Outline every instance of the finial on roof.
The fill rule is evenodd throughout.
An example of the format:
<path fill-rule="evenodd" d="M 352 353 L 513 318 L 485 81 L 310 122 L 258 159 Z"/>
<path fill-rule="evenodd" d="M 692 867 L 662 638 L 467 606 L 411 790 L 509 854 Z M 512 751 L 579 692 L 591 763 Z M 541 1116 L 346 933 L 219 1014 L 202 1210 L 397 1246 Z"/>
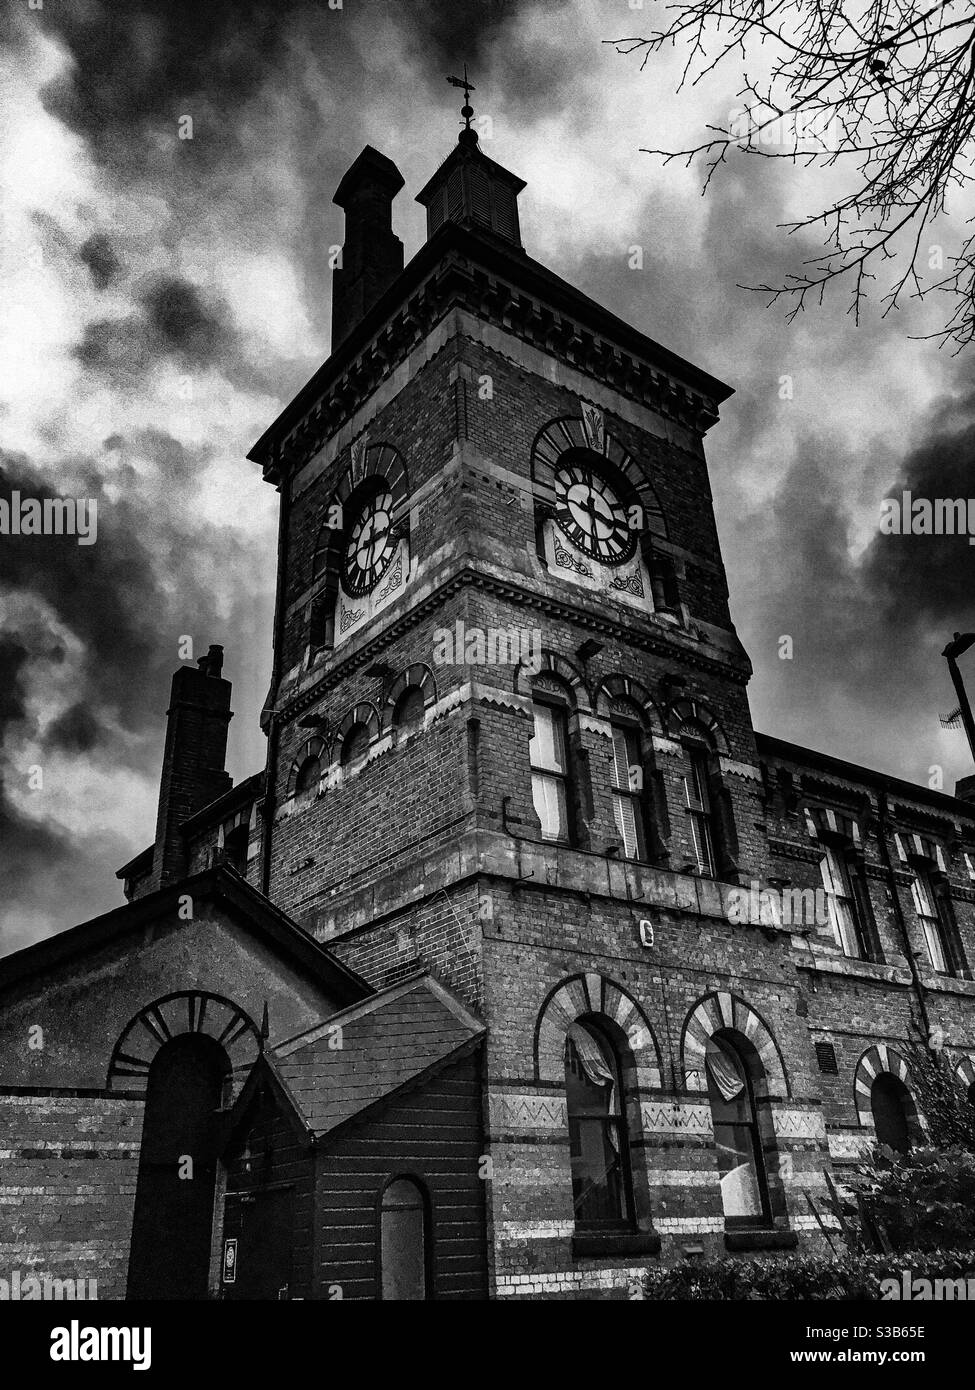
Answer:
<path fill-rule="evenodd" d="M 471 125 L 474 111 L 470 101 L 470 92 L 476 89 L 468 77 L 466 62 L 464 68 L 464 75 L 462 79 L 454 76 L 448 76 L 447 80 L 451 85 L 464 90 L 464 104 L 461 109 L 461 115 L 464 120 L 465 124 L 458 136 L 458 143 L 476 145 L 478 141 L 478 135 Z"/>

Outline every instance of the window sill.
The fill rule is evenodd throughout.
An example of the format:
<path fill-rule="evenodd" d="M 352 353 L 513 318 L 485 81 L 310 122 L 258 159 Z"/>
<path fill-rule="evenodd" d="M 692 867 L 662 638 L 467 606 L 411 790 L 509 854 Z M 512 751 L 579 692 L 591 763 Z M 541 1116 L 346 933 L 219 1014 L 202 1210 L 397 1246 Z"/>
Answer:
<path fill-rule="evenodd" d="M 725 1230 L 725 1246 L 729 1252 L 747 1252 L 759 1250 L 788 1250 L 796 1248 L 798 1243 L 797 1233 L 790 1230 L 750 1229 Z"/>
<path fill-rule="evenodd" d="M 661 1247 L 661 1236 L 656 1232 L 608 1232 L 604 1234 L 593 1232 L 574 1235 L 572 1239 L 572 1258 L 608 1258 L 620 1256 L 658 1255 Z"/>

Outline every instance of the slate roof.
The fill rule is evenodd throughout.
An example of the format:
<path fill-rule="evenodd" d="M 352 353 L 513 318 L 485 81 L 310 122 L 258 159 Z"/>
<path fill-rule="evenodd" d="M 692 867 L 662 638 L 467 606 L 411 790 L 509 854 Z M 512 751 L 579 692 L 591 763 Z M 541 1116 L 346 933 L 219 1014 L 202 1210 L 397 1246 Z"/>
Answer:
<path fill-rule="evenodd" d="M 434 979 L 424 973 L 336 1014 L 312 1029 L 275 1047 L 268 1058 L 307 1128 L 317 1136 L 324 1135 L 476 1043 L 486 1032 L 484 1024 Z M 335 1047 L 336 1029 L 341 1028 L 341 1047 Z"/>

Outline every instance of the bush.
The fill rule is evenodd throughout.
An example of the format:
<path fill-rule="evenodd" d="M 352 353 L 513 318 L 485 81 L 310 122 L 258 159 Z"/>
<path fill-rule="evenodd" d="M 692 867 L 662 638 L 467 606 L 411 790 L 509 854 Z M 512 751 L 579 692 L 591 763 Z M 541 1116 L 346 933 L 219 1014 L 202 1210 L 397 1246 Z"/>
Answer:
<path fill-rule="evenodd" d="M 684 1261 L 677 1265 L 649 1270 L 644 1277 L 644 1295 L 649 1300 L 671 1300 L 868 1301 L 881 1299 L 881 1280 L 895 1278 L 900 1286 L 903 1270 L 909 1270 L 914 1278 L 975 1278 L 975 1257 L 966 1250 L 937 1251 L 912 1251 L 894 1255 L 824 1256 L 794 1256 L 778 1259 L 723 1258 L 707 1261 Z"/>
<path fill-rule="evenodd" d="M 904 1156 L 882 1147 L 845 1179 L 845 1186 L 860 1198 L 871 1225 L 879 1228 L 893 1250 L 935 1251 L 948 1246 L 960 1249 L 975 1249 L 975 1155 L 964 1149 L 915 1148 Z"/>

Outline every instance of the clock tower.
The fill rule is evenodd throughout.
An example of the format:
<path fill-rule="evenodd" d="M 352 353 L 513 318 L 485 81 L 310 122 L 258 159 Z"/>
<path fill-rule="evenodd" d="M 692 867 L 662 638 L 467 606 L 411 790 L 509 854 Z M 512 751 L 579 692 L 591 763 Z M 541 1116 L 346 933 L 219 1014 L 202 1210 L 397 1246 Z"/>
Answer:
<path fill-rule="evenodd" d="M 427 213 L 427 241 L 404 267 L 391 211 L 403 179 L 389 159 L 367 147 L 335 195 L 347 215 L 330 356 L 251 451 L 281 499 L 273 678 L 264 717 L 269 743 L 259 862 L 262 891 L 377 988 L 429 968 L 488 1025 L 483 1080 L 486 1135 L 480 1170 L 488 1206 L 492 1291 L 497 1296 L 622 1296 L 652 1254 L 724 1248 L 751 1231 L 754 1249 L 795 1244 L 804 1165 L 824 1166 L 815 1142 L 780 1163 L 789 1096 L 815 1097 L 785 933 L 736 924 L 728 905 L 765 874 L 761 779 L 745 688 L 751 670 L 730 618 L 703 445 L 730 390 L 536 261 L 522 244 L 519 205 L 525 182 L 484 153 L 477 135 L 467 77 L 459 141 L 417 196 Z M 745 1155 L 729 1166 L 720 1124 Z M 726 1076 L 728 1096 L 710 1094 L 716 1074 Z"/>

